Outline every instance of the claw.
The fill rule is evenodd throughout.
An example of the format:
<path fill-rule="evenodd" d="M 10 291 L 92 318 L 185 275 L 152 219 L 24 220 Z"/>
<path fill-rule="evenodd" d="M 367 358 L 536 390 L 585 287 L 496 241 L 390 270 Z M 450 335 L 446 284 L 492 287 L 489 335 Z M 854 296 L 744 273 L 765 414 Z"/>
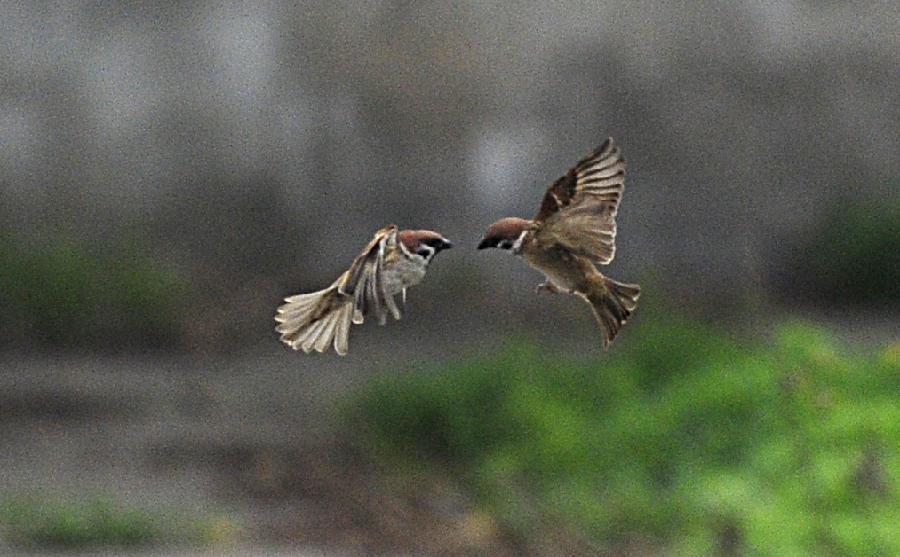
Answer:
<path fill-rule="evenodd" d="M 559 293 L 559 291 L 552 283 L 548 282 L 544 282 L 537 285 L 535 289 L 536 294 L 541 292 L 545 290 L 550 293 Z"/>

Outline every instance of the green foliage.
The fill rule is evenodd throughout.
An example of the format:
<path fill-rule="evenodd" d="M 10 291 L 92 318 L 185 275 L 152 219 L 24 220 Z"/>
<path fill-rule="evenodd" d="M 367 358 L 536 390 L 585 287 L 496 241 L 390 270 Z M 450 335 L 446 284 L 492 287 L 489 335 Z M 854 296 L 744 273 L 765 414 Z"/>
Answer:
<path fill-rule="evenodd" d="M 144 545 L 158 540 L 161 534 L 159 521 L 148 513 L 135 510 L 118 508 L 107 500 L 96 499 L 79 504 L 53 503 L 42 503 L 28 496 L 6 500 L 0 509 L 0 522 L 8 538 L 18 544 L 32 546 L 52 546 L 70 548 L 78 548 L 88 546 L 131 546 Z"/>
<path fill-rule="evenodd" d="M 789 264 L 792 289 L 788 294 L 794 296 L 799 285 L 801 292 L 842 303 L 891 301 L 900 302 L 900 197 L 892 197 L 878 204 L 842 203 L 825 218 L 812 240 L 799 247 Z"/>
<path fill-rule="evenodd" d="M 497 355 L 480 357 L 437 370 L 379 376 L 353 399 L 347 409 L 349 423 L 378 457 L 416 469 L 424 461 L 449 467 L 485 509 L 526 542 L 542 535 L 542 526 L 557 523 L 580 529 L 601 549 L 646 540 L 680 555 L 900 555 L 900 530 L 888 517 L 900 515 L 900 343 L 876 355 L 847 354 L 824 331 L 800 323 L 779 327 L 773 346 L 737 340 L 695 323 L 658 321 L 642 323 L 630 346 L 619 345 L 613 354 L 583 364 L 555 354 L 548 355 L 527 344 L 513 344 Z"/>
<path fill-rule="evenodd" d="M 4 332 L 1 340 L 9 341 L 36 340 L 54 345 L 71 346 L 87 344 L 121 347 L 122 343 L 154 347 L 173 343 L 178 335 L 178 316 L 187 292 L 185 284 L 173 273 L 161 268 L 151 260 L 134 249 L 122 249 L 115 255 L 95 255 L 84 245 L 69 238 L 59 238 L 45 244 L 27 245 L 0 233 L 0 323 Z"/>
<path fill-rule="evenodd" d="M 34 495 L 19 495 L 0 502 L 0 535 L 16 545 L 24 547 L 52 547 L 62 549 L 79 549 L 91 547 L 133 547 L 160 544 L 185 544 L 197 546 L 220 546 L 232 543 L 237 528 L 230 520 L 220 517 L 199 517 L 182 513 L 157 512 L 125 507 L 103 497 L 94 497 L 81 500 L 44 499 Z"/>

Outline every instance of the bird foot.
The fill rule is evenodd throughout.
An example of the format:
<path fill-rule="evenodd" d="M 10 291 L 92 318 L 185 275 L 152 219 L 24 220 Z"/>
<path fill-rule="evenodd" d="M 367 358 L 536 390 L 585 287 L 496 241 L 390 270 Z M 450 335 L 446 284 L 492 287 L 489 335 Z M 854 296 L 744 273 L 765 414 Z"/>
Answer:
<path fill-rule="evenodd" d="M 536 294 L 542 291 L 546 291 L 550 293 L 559 293 L 561 292 L 556 286 L 549 282 L 545 282 L 537 285 L 535 289 Z"/>

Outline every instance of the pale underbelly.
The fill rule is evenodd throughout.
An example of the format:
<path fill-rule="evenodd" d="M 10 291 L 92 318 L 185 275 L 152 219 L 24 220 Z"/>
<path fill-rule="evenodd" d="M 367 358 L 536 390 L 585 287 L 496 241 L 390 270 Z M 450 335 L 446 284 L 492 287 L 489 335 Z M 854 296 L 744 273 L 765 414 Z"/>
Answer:
<path fill-rule="evenodd" d="M 545 274 L 546 277 L 553 285 L 562 290 L 571 291 L 575 289 L 575 282 L 569 277 L 563 274 L 554 273 L 547 270 L 535 267 L 538 270 Z"/>
<path fill-rule="evenodd" d="M 570 291 L 575 290 L 580 277 L 573 276 L 571 263 L 563 261 L 558 258 L 544 254 L 538 255 L 525 252 L 522 257 L 531 267 L 539 271 L 545 275 L 548 281 L 561 290 Z"/>
<path fill-rule="evenodd" d="M 385 271 L 384 278 L 386 290 L 392 295 L 401 293 L 405 289 L 418 284 L 424 279 L 426 270 L 425 266 L 412 261 L 405 260 Z"/>

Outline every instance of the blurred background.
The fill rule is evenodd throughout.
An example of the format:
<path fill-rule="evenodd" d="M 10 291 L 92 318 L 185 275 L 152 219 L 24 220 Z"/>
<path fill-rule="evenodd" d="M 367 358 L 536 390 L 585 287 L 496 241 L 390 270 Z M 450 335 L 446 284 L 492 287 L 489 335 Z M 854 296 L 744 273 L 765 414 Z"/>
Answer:
<path fill-rule="evenodd" d="M 900 6 L 798 1 L 671 4 L 594 2 L 382 2 L 225 3 L 2 2 L 0 21 L 0 552 L 99 551 L 170 554 L 278 551 L 302 555 L 900 555 L 900 531 L 886 518 L 900 510 L 900 111 Z M 533 294 L 541 276 L 506 254 L 473 250 L 486 226 L 501 216 L 533 216 L 548 185 L 609 135 L 621 145 L 629 166 L 612 277 L 645 288 L 638 311 L 607 354 L 588 310 L 577 298 Z M 349 357 L 307 356 L 285 350 L 273 330 L 273 311 L 285 295 L 324 288 L 349 265 L 376 229 L 386 224 L 441 230 L 458 248 L 439 255 L 424 283 L 411 291 L 403 321 L 353 328 Z"/>

